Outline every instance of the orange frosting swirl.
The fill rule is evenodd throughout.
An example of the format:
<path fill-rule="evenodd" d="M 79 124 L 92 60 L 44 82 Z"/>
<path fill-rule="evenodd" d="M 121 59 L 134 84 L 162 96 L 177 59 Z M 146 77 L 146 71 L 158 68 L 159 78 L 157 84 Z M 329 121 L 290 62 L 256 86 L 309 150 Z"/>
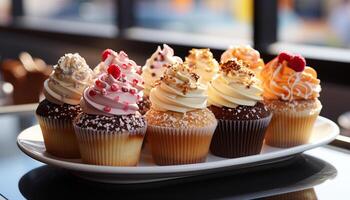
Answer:
<path fill-rule="evenodd" d="M 260 58 L 260 54 L 258 51 L 247 45 L 248 46 L 238 46 L 234 47 L 232 46 L 227 49 L 222 55 L 221 58 L 221 62 L 224 63 L 232 58 L 236 58 L 239 60 L 241 60 L 247 64 L 248 64 L 250 69 L 255 71 L 256 72 L 260 72 L 260 70 L 264 67 L 264 63 L 263 59 Z"/>
<path fill-rule="evenodd" d="M 302 100 L 309 100 L 318 98 L 321 90 L 320 81 L 317 77 L 317 73 L 314 69 L 310 67 L 306 67 L 302 72 L 296 72 L 288 66 L 288 61 L 278 62 L 278 58 L 273 59 L 273 60 L 266 64 L 265 68 L 262 70 L 260 75 L 262 80 L 263 90 L 264 90 L 263 97 L 268 100 L 276 100 L 276 99 L 285 101 Z"/>

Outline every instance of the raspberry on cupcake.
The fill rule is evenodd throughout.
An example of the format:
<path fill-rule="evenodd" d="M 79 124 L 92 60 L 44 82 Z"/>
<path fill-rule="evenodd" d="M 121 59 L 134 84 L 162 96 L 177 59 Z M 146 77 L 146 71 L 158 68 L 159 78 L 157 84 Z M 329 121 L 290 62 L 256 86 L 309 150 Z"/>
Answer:
<path fill-rule="evenodd" d="M 306 61 L 301 55 L 289 53 L 285 51 L 280 53 L 275 59 L 266 64 L 265 68 L 262 70 L 261 75 L 264 91 L 263 95 L 265 104 L 273 111 L 273 117 L 271 123 L 267 131 L 265 143 L 269 145 L 280 147 L 289 147 L 308 143 L 314 123 L 318 116 L 322 108 L 322 106 L 318 98 L 321 90 L 320 81 L 317 77 L 317 73 L 313 68 L 306 66 Z"/>
<path fill-rule="evenodd" d="M 142 77 L 137 73 L 138 67 L 135 62 L 129 59 L 125 52 L 114 53 L 112 60 L 108 61 L 109 66 L 102 70 L 98 77 L 94 80 L 94 84 L 85 90 L 81 104 L 83 113 L 78 116 L 74 122 L 74 126 L 76 133 L 82 159 L 86 163 L 99 165 L 122 166 L 136 166 L 139 160 L 143 139 L 146 132 L 147 124 L 144 118 L 138 111 L 139 109 L 137 105 L 142 96 Z"/>

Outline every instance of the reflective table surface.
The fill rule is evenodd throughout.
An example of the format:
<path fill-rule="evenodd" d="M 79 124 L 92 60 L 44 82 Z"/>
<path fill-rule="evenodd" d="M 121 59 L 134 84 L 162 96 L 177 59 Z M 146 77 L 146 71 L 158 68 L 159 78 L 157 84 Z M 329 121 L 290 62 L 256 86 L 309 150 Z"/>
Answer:
<path fill-rule="evenodd" d="M 87 181 L 74 176 L 69 171 L 49 166 L 34 160 L 27 156 L 19 150 L 16 144 L 16 137 L 21 130 L 36 123 L 34 116 L 30 114 L 22 115 L 0 115 L 0 199 L 86 199 L 118 199 L 122 198 L 133 199 L 349 199 L 347 193 L 350 183 L 350 151 L 327 145 L 319 148 L 308 151 L 284 162 L 236 171 L 180 179 L 153 183 L 124 185 L 106 184 Z"/>

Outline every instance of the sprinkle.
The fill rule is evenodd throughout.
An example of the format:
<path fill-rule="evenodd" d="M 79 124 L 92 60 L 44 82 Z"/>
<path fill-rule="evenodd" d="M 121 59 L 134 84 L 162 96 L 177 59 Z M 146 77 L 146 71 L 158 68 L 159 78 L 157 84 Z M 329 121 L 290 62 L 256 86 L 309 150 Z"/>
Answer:
<path fill-rule="evenodd" d="M 95 96 L 96 94 L 97 93 L 93 90 L 90 90 L 89 93 L 90 96 Z"/>
<path fill-rule="evenodd" d="M 106 112 L 110 112 L 111 111 L 111 107 L 107 106 L 105 106 L 103 110 Z"/>
<path fill-rule="evenodd" d="M 116 84 L 112 84 L 111 87 L 111 91 L 118 91 L 119 90 L 119 86 Z"/>
<path fill-rule="evenodd" d="M 96 80 L 95 83 L 97 87 L 101 88 L 105 88 L 106 86 L 104 83 L 99 80 Z"/>
<path fill-rule="evenodd" d="M 106 89 L 104 87 L 101 91 L 101 92 L 102 95 L 106 95 L 107 93 Z"/>
<path fill-rule="evenodd" d="M 129 89 L 123 86 L 121 89 L 123 92 L 128 92 L 129 90 Z"/>
<path fill-rule="evenodd" d="M 133 88 L 128 91 L 133 95 L 136 93 L 136 89 L 133 89 Z"/>
<path fill-rule="evenodd" d="M 133 86 L 136 86 L 137 85 L 139 81 L 137 79 L 133 79 Z"/>
<path fill-rule="evenodd" d="M 120 97 L 118 96 L 117 95 L 114 99 L 115 102 L 119 102 Z"/>

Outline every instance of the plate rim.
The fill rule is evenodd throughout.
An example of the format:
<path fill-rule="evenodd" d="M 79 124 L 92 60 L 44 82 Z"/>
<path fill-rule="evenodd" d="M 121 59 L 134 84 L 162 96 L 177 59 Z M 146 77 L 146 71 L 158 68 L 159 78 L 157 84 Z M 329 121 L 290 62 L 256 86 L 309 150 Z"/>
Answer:
<path fill-rule="evenodd" d="M 33 152 L 25 146 L 21 144 L 21 136 L 25 134 L 31 129 L 34 129 L 38 124 L 27 128 L 21 131 L 21 132 L 17 137 L 17 144 L 20 150 L 27 155 L 32 158 L 43 163 L 67 169 L 75 171 L 108 174 L 156 174 L 179 173 L 208 170 L 235 166 L 236 165 L 249 164 L 266 160 L 269 160 L 296 154 L 327 144 L 336 138 L 340 131 L 339 127 L 332 121 L 324 117 L 320 116 L 316 119 L 329 124 L 331 128 L 329 136 L 324 138 L 318 142 L 306 144 L 280 150 L 280 151 L 237 158 L 227 159 L 218 161 L 190 164 L 181 165 L 159 166 L 139 166 L 127 167 L 105 166 L 87 164 L 70 162 L 69 160 L 51 158 L 44 155 Z"/>

